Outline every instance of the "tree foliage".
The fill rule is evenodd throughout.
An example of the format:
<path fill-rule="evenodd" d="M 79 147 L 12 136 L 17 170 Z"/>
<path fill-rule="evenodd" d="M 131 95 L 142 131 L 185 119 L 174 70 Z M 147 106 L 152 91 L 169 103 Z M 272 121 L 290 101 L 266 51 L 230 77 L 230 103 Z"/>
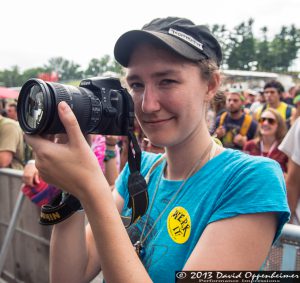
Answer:
<path fill-rule="evenodd" d="M 292 65 L 298 54 L 300 46 L 300 29 L 297 29 L 294 24 L 289 27 L 283 26 L 280 32 L 271 39 L 268 39 L 268 31 L 267 27 L 262 27 L 262 37 L 258 38 L 254 37 L 253 30 L 254 19 L 249 19 L 249 20 L 240 24 L 231 32 L 224 26 L 215 25 L 211 29 L 219 40 L 223 50 L 224 56 L 223 64 L 230 69 L 267 71 L 274 72 L 287 72 Z"/>
<path fill-rule="evenodd" d="M 108 55 L 104 55 L 102 58 L 98 59 L 94 58 L 90 61 L 87 69 L 85 72 L 86 77 L 93 76 L 101 76 L 104 74 L 109 72 L 121 75 L 123 75 L 123 69 L 121 65 L 119 64 Z"/>
<path fill-rule="evenodd" d="M 58 75 L 60 80 L 65 81 L 75 79 L 81 79 L 83 74 L 83 72 L 80 65 L 72 61 L 67 60 L 62 57 L 54 57 L 50 59 L 49 58 L 48 64 L 44 66 L 45 71 L 48 72 L 56 72 Z"/>

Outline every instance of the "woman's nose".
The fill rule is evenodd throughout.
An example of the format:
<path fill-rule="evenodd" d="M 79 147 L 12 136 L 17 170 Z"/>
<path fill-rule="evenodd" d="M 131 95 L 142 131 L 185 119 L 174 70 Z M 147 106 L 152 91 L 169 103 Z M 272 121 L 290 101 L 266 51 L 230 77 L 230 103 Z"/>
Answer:
<path fill-rule="evenodd" d="M 142 111 L 145 113 L 151 113 L 160 110 L 159 94 L 158 93 L 155 89 L 154 87 L 148 86 L 149 87 L 145 87 L 143 96 L 142 107 Z"/>

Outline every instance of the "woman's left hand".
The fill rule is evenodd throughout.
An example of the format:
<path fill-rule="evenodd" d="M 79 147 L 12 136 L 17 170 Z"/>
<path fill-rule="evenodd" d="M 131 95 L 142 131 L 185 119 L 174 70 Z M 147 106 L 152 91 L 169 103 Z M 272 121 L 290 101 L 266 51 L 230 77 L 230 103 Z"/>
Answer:
<path fill-rule="evenodd" d="M 58 111 L 60 119 L 65 128 L 67 135 L 67 139 L 66 143 L 62 144 L 55 143 L 39 136 L 25 135 L 26 141 L 33 149 L 36 154 L 36 167 L 38 168 L 40 176 L 48 183 L 52 184 L 74 195 L 79 199 L 84 195 L 87 181 L 102 178 L 105 180 L 97 160 L 81 131 L 81 130 L 74 114 L 66 102 L 60 102 L 58 106 Z"/>

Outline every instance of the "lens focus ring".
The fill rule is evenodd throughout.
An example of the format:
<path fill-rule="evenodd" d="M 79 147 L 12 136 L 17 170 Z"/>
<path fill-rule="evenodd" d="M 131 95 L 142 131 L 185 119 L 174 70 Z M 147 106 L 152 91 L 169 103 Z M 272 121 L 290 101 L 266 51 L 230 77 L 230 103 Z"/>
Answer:
<path fill-rule="evenodd" d="M 72 109 L 71 102 L 72 98 L 70 94 L 65 87 L 61 85 L 56 83 L 52 83 L 52 85 L 54 88 L 57 95 L 56 97 L 57 101 L 56 100 L 57 104 L 62 101 L 65 101 Z"/>

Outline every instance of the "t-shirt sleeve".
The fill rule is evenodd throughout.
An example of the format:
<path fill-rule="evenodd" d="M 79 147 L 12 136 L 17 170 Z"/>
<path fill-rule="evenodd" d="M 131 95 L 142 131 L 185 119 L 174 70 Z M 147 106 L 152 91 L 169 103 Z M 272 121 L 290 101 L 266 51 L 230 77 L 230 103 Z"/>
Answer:
<path fill-rule="evenodd" d="M 300 116 L 295 122 L 293 126 L 292 126 L 280 145 L 279 144 L 279 149 L 283 152 L 297 164 L 300 165 L 300 146 L 299 142 L 300 138 Z"/>
<path fill-rule="evenodd" d="M 19 141 L 20 136 L 19 131 L 16 125 L 10 123 L 6 123 L 1 126 L 0 133 L 0 151 L 10 151 L 14 153 L 16 153 Z"/>
<path fill-rule="evenodd" d="M 226 218 L 237 216 L 243 214 L 248 214 L 274 212 L 277 213 L 278 219 L 278 226 L 274 242 L 280 234 L 283 226 L 289 219 L 290 213 L 287 201 L 286 190 L 285 184 L 282 171 L 278 163 L 270 159 L 260 157 L 256 157 L 244 164 L 240 165 L 234 176 L 229 179 L 226 186 L 217 203 L 214 212 L 211 216 L 209 223 Z"/>

